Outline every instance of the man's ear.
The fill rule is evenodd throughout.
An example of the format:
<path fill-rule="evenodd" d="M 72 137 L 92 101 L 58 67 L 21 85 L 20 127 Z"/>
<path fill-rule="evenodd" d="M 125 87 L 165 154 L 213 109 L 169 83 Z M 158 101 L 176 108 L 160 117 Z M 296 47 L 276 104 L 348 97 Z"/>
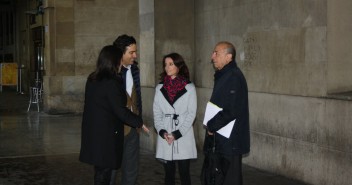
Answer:
<path fill-rule="evenodd" d="M 231 62 L 232 60 L 232 54 L 231 53 L 227 53 L 226 56 L 226 60 L 227 62 Z"/>

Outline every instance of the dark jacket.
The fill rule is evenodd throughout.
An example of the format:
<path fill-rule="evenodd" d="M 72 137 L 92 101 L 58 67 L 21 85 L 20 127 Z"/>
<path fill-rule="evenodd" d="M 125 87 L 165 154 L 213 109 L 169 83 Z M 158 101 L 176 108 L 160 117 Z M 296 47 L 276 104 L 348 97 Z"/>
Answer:
<path fill-rule="evenodd" d="M 138 63 L 137 62 L 133 62 L 135 63 L 131 65 L 131 70 L 133 81 L 137 95 L 137 106 L 139 113 L 139 115 L 142 115 L 142 103 L 141 94 L 140 77 L 140 71 L 138 67 Z M 127 68 L 123 67 L 121 68 L 121 72 L 123 80 L 124 85 L 124 89 L 126 89 L 126 78 Z"/>
<path fill-rule="evenodd" d="M 235 61 L 232 61 L 220 70 L 215 72 L 214 79 L 215 77 L 213 92 L 210 101 L 224 110 L 218 112 L 207 124 L 208 131 L 215 133 L 216 149 L 219 153 L 228 154 L 244 154 L 250 151 L 249 119 L 248 94 L 247 84 L 244 76 L 240 69 L 237 66 Z M 218 130 L 234 119 L 236 119 L 234 127 L 229 138 L 224 137 L 216 132 Z M 208 146 L 213 140 L 211 136 L 206 136 L 205 144 L 204 147 Z"/>
<path fill-rule="evenodd" d="M 123 142 L 124 136 L 123 123 L 128 123 L 134 127 L 141 127 L 143 123 L 142 119 L 126 108 L 126 95 L 121 78 L 114 79 L 97 81 L 87 81 L 85 92 L 85 100 L 82 124 L 82 133 L 81 142 L 80 161 L 101 167 L 118 169 L 121 165 L 122 158 Z"/>

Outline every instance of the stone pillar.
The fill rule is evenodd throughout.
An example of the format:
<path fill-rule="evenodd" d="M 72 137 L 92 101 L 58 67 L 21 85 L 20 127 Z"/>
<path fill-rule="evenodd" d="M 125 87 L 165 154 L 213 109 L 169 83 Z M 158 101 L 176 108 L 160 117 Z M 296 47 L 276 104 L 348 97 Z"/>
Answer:
<path fill-rule="evenodd" d="M 153 123 L 153 112 L 152 108 L 153 102 L 154 92 L 156 80 L 155 79 L 155 47 L 154 14 L 154 0 L 139 0 L 139 17 L 140 23 L 139 27 L 140 31 L 139 50 L 139 64 L 141 75 L 142 96 L 143 110 L 143 119 L 146 125 L 152 130 L 154 126 Z M 155 147 L 155 132 L 151 131 L 149 135 L 141 134 L 141 147 L 145 150 L 154 151 Z"/>
<path fill-rule="evenodd" d="M 44 111 L 51 113 L 79 112 L 82 110 L 83 94 L 85 77 L 76 74 L 75 47 L 75 32 L 74 1 L 68 0 L 55 1 L 53 0 L 47 0 L 44 14 L 45 16 L 45 64 L 44 87 L 45 98 L 44 103 Z"/>

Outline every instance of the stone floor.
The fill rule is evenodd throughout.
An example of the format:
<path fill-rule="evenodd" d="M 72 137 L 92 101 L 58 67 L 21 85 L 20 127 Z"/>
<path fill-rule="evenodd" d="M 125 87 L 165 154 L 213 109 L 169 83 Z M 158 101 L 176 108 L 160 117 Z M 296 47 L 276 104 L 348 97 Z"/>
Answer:
<path fill-rule="evenodd" d="M 80 139 L 81 115 L 51 115 L 41 112 L 38 113 L 34 105 L 27 114 L 28 100 L 27 94 L 17 94 L 14 90 L 6 90 L 0 94 L 0 185 L 89 185 L 93 184 L 93 170 L 91 166 L 78 161 L 78 154 L 80 147 Z M 155 160 L 154 154 L 150 152 L 142 151 L 140 157 L 140 171 L 138 179 L 138 185 L 163 185 L 163 171 L 162 164 Z M 303 183 L 277 175 L 258 170 L 252 167 L 244 165 L 244 185 L 305 185 Z M 191 162 L 191 176 L 193 185 L 200 185 L 199 176 L 203 158 L 200 154 L 199 158 Z"/>

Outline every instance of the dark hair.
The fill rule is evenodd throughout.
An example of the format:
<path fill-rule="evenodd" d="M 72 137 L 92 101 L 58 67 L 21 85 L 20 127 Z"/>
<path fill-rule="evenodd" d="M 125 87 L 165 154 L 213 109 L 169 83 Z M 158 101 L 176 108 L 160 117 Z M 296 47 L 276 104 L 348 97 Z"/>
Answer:
<path fill-rule="evenodd" d="M 160 75 L 160 80 L 163 81 L 165 76 L 167 76 L 167 74 L 165 70 L 165 60 L 166 58 L 170 58 L 172 59 L 175 66 L 179 69 L 178 76 L 181 76 L 188 80 L 189 80 L 189 71 L 187 66 L 183 58 L 180 54 L 176 53 L 171 53 L 169 54 L 164 56 L 162 61 L 163 63 L 163 71 Z"/>
<path fill-rule="evenodd" d="M 111 45 L 108 45 L 103 47 L 99 54 L 97 62 L 95 71 L 89 75 L 88 80 L 91 81 L 100 81 L 104 79 L 109 79 L 113 78 L 117 75 L 118 71 L 118 68 L 120 64 L 122 56 L 122 51 Z"/>
<path fill-rule="evenodd" d="M 118 48 L 124 53 L 126 52 L 128 46 L 133 45 L 131 44 L 136 44 L 136 41 L 134 37 L 133 36 L 129 36 L 125 34 L 119 36 L 118 37 L 113 43 L 114 46 Z"/>

